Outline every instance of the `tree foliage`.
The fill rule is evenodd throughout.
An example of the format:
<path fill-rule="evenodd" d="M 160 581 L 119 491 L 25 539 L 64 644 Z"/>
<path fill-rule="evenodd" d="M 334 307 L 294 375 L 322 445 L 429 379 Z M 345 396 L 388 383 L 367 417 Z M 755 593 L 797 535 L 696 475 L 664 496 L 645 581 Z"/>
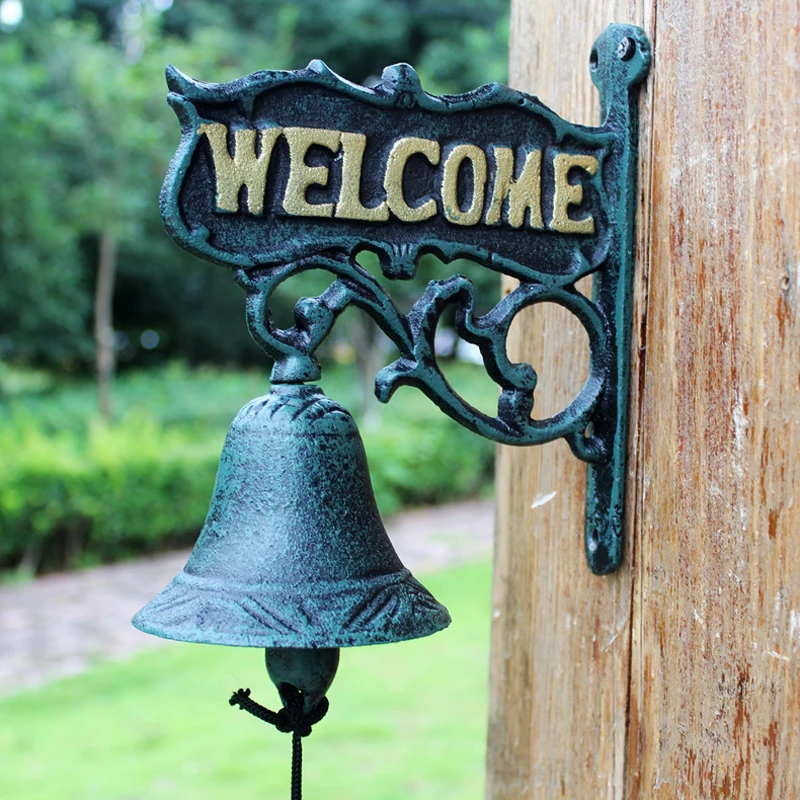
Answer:
<path fill-rule="evenodd" d="M 194 362 L 241 363 L 262 358 L 248 337 L 242 318 L 243 297 L 226 270 L 202 263 L 179 250 L 165 235 L 158 214 L 157 193 L 178 139 L 178 126 L 166 103 L 163 70 L 167 62 L 200 79 L 222 81 L 264 68 L 300 68 L 319 57 L 344 76 L 358 82 L 377 78 L 385 65 L 403 60 L 415 64 L 429 92 L 461 92 L 487 81 L 505 79 L 507 0 L 308 0 L 292 3 L 275 0 L 173 0 L 27 0 L 21 23 L 12 30 L 0 30 L 0 270 L 0 358 L 61 365 L 69 369 L 91 364 L 91 305 L 100 237 L 112 233 L 120 255 L 114 313 L 120 357 L 133 362 L 180 356 Z M 148 350 L 139 341 L 143 330 L 157 331 L 158 345 Z M 318 290 L 314 278 L 295 286 L 299 293 Z"/>
<path fill-rule="evenodd" d="M 65 131 L 57 124 L 58 106 L 49 92 L 47 70 L 40 64 L 32 65 L 27 59 L 23 41 L 7 40 L 0 47 L 0 74 L 4 83 L 0 95 L 0 266 L 2 289 L 0 296 L 0 356 L 24 359 L 42 357 L 57 361 L 87 354 L 88 346 L 84 325 L 89 299 L 84 282 L 78 239 L 69 214 L 70 187 L 63 165 Z"/>

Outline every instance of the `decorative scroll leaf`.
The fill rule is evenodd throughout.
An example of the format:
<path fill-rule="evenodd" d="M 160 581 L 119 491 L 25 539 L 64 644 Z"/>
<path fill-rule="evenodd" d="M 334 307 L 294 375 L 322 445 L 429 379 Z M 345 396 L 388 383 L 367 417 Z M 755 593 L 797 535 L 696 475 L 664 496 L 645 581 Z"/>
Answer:
<path fill-rule="evenodd" d="M 378 373 L 375 394 L 385 403 L 400 385 L 415 385 L 431 398 L 443 411 L 472 430 L 498 442 L 514 444 L 539 444 L 564 436 L 571 437 L 584 432 L 603 386 L 602 365 L 607 357 L 607 325 L 597 307 L 562 278 L 543 283 L 525 283 L 505 297 L 485 316 L 474 315 L 475 287 L 461 275 L 430 283 L 407 317 L 400 312 L 387 292 L 373 276 L 349 257 L 315 258 L 261 271 L 237 271 L 237 280 L 248 291 L 247 318 L 253 336 L 274 360 L 273 382 L 297 382 L 319 379 L 321 369 L 313 354 L 331 330 L 337 317 L 351 304 L 367 312 L 399 349 L 401 357 Z M 530 418 L 537 377 L 531 365 L 510 363 L 506 353 L 506 339 L 511 322 L 519 310 L 541 302 L 556 302 L 572 312 L 586 328 L 591 346 L 591 373 L 581 393 L 563 412 L 542 421 Z M 495 419 L 483 414 L 457 395 L 439 370 L 434 351 L 434 335 L 441 315 L 448 305 L 456 306 L 456 329 L 463 338 L 479 346 L 489 375 L 502 389 Z M 325 269 L 338 277 L 324 294 L 315 298 L 302 298 L 295 307 L 295 326 L 287 330 L 272 326 L 269 300 L 276 287 L 289 277 L 309 269 Z M 590 461 L 601 457 L 602 445 L 596 441 L 580 450 L 580 457 Z"/>

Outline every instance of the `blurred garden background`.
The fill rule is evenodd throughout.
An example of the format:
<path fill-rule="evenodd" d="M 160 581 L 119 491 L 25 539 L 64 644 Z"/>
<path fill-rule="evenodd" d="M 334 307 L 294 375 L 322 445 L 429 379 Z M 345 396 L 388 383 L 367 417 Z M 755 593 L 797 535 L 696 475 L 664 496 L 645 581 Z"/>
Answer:
<path fill-rule="evenodd" d="M 375 84 L 384 66 L 404 60 L 414 65 L 430 93 L 458 93 L 507 76 L 507 0 L 123 0 L 0 0 L 0 609 L 9 589 L 47 576 L 191 546 L 204 520 L 226 429 L 241 405 L 268 390 L 269 362 L 248 336 L 244 318 L 244 296 L 227 269 L 202 262 L 177 248 L 164 231 L 158 213 L 158 190 L 179 139 L 178 123 L 165 101 L 164 68 L 168 62 L 197 79 L 219 82 L 262 69 L 299 69 L 316 57 L 353 82 Z M 20 800 L 89 798 L 246 798 L 283 796 L 287 783 L 288 740 L 253 727 L 228 709 L 225 695 L 255 674 L 268 692 L 262 665 L 253 653 L 180 646 L 137 656 L 124 663 L 101 663 L 87 674 L 22 693 L 0 685 L 0 794 Z M 308 758 L 310 797 L 481 797 L 489 618 L 489 567 L 483 562 L 424 577 L 455 617 L 453 630 L 425 642 L 348 653 L 331 695 L 337 711 L 314 735 Z M 402 389 L 385 409 L 372 397 L 373 376 L 393 355 L 381 333 L 361 312 L 348 311 L 321 352 L 324 390 L 353 411 L 361 426 L 379 506 L 386 516 L 404 509 L 490 494 L 494 446 L 461 429 L 412 389 Z M 447 377 L 472 404 L 492 412 L 498 391 L 445 322 L 437 342 Z M 415 280 L 391 288 L 400 307 L 407 310 L 430 279 L 461 272 L 478 284 L 485 312 L 499 299 L 499 278 L 467 262 L 444 264 L 425 256 Z M 288 281 L 273 301 L 276 317 L 290 325 L 295 301 L 324 291 L 331 277 L 313 272 Z M 363 265 L 379 275 L 378 265 L 363 255 Z"/>

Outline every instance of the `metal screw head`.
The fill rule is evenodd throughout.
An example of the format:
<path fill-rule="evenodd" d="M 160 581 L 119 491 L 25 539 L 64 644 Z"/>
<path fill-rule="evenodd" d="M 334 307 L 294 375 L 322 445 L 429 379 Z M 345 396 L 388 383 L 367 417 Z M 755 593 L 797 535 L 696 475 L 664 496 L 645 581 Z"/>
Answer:
<path fill-rule="evenodd" d="M 635 41 L 629 37 L 624 37 L 620 42 L 617 49 L 617 57 L 623 61 L 627 61 L 631 59 L 636 49 Z"/>

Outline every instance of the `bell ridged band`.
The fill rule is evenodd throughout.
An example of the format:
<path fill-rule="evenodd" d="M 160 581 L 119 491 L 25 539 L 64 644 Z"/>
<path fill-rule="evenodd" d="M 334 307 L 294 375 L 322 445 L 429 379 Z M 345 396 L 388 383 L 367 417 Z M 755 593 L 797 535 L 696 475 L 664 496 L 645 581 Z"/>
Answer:
<path fill-rule="evenodd" d="M 326 581 L 298 585 L 277 580 L 262 584 L 237 584 L 211 580 L 182 572 L 133 618 L 133 624 L 141 631 L 167 639 L 207 644 L 265 648 L 272 647 L 301 647 L 306 648 L 359 646 L 369 639 L 369 644 L 388 643 L 427 636 L 447 627 L 451 621 L 448 611 L 405 569 L 385 575 L 348 581 Z"/>

